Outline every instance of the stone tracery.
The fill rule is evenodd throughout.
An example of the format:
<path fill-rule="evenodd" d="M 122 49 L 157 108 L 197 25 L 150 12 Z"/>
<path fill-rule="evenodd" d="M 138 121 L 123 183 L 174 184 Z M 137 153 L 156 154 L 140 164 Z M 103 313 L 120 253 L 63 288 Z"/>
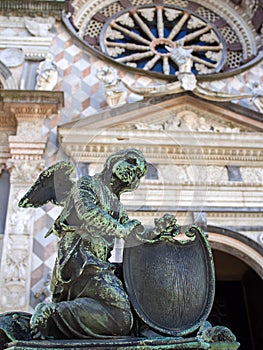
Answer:
<path fill-rule="evenodd" d="M 251 22 L 259 8 L 259 4 L 250 5 L 245 3 L 241 5 L 251 9 L 244 13 L 244 9 L 234 5 L 230 0 L 224 3 L 208 0 L 205 4 L 200 0 L 194 2 L 186 1 L 174 1 L 164 0 L 157 4 L 144 0 L 139 1 L 133 0 L 126 1 L 120 0 L 116 1 L 111 0 L 105 2 L 94 0 L 84 4 L 80 1 L 73 1 L 70 9 L 69 20 L 78 31 L 77 36 L 85 41 L 89 48 L 96 50 L 95 54 L 100 52 L 114 61 L 126 66 L 144 70 L 151 74 L 161 74 L 167 78 L 175 73 L 176 69 L 170 61 L 170 55 L 164 46 L 171 46 L 169 35 L 179 35 L 180 39 L 185 35 L 185 30 L 189 30 L 192 36 L 200 33 L 199 39 L 206 40 L 207 49 L 200 62 L 195 63 L 196 75 L 210 75 L 216 72 L 226 72 L 235 71 L 254 59 L 259 53 L 261 44 L 258 36 L 252 35 L 255 30 Z M 216 43 L 219 34 L 221 44 L 224 40 L 226 44 L 225 50 Z M 194 50 L 199 49 L 192 41 L 186 45 L 194 46 Z M 200 60 L 200 50 L 194 55 Z M 176 23 L 173 28 L 172 24 Z"/>

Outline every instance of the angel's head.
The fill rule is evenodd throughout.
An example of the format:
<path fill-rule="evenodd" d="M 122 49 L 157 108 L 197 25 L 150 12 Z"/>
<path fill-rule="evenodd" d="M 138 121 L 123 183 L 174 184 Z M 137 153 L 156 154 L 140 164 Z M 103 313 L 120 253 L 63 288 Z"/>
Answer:
<path fill-rule="evenodd" d="M 136 149 L 124 149 L 119 151 L 112 155 L 106 160 L 104 168 L 102 172 L 104 178 L 110 186 L 113 192 L 119 195 L 124 192 L 131 191 L 135 189 L 139 186 L 141 176 L 144 176 L 147 170 L 147 163 L 141 151 Z"/>

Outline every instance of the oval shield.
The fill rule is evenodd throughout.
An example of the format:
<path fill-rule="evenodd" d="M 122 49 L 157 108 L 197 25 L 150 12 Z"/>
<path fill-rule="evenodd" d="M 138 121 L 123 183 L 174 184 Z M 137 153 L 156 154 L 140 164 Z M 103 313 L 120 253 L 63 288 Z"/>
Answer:
<path fill-rule="evenodd" d="M 209 314 L 213 303 L 215 287 L 214 268 L 211 250 L 207 239 L 204 233 L 197 226 L 193 225 L 185 234 L 192 238 L 182 241 L 164 237 L 152 243 L 146 243 L 124 249 L 124 257 L 123 264 L 125 285 L 132 304 L 139 318 L 145 322 L 151 328 L 162 333 L 174 336 L 180 336 L 192 333 L 205 321 Z"/>

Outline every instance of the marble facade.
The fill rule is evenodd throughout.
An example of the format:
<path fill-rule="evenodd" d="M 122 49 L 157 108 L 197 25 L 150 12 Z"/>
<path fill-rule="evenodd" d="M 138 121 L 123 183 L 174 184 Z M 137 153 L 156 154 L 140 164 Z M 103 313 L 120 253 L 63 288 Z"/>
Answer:
<path fill-rule="evenodd" d="M 56 15 L 47 17 L 38 15 L 32 19 L 26 12 L 23 16 L 14 13 L 8 14 L 1 11 L 0 18 L 0 169 L 10 171 L 10 188 L 5 227 L 5 232 L 0 232 L 1 259 L 0 272 L 0 312 L 12 309 L 32 310 L 38 302 L 48 298 L 47 282 L 56 255 L 56 241 L 53 237 L 43 238 L 60 209 L 49 204 L 33 212 L 17 208 L 17 201 L 32 183 L 39 171 L 58 160 L 70 158 L 79 166 L 85 164 L 91 174 L 99 170 L 107 155 L 123 147 L 139 147 L 157 171 L 156 177 L 143 180 L 140 192 L 123 197 L 131 215 L 149 225 L 155 216 L 165 212 L 175 213 L 180 224 L 199 223 L 208 231 L 212 247 L 233 255 L 246 263 L 263 279 L 263 227 L 262 223 L 263 203 L 263 143 L 262 139 L 263 121 L 262 114 L 249 98 L 233 102 L 215 103 L 202 100 L 188 92 L 168 96 L 145 99 L 120 86 L 127 96 L 127 103 L 115 108 L 109 108 L 105 86 L 97 77 L 97 72 L 109 64 L 104 60 L 93 55 L 79 44 Z M 233 76 L 205 82 L 206 87 L 223 92 L 238 94 L 249 92 L 249 82 L 263 83 L 263 64 L 259 62 L 248 69 Z M 118 76 L 129 84 L 135 83 L 145 87 L 163 83 L 163 80 L 118 68 Z M 38 73 L 43 78 L 42 83 L 37 85 Z M 52 57 L 52 64 L 48 65 L 47 57 Z M 235 234 L 224 234 L 228 229 Z"/>

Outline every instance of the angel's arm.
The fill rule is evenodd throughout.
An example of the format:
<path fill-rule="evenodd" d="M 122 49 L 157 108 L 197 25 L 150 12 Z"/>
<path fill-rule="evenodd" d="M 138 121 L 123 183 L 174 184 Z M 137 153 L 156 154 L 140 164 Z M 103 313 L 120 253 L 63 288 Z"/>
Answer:
<path fill-rule="evenodd" d="M 83 222 L 83 228 L 87 228 L 88 232 L 94 235 L 113 236 L 120 238 L 124 238 L 140 223 L 136 220 L 125 220 L 120 222 L 114 218 L 101 207 L 99 200 L 94 190 L 91 177 L 85 176 L 80 179 L 76 184 L 73 191 L 73 198 L 75 209 L 79 217 Z"/>

